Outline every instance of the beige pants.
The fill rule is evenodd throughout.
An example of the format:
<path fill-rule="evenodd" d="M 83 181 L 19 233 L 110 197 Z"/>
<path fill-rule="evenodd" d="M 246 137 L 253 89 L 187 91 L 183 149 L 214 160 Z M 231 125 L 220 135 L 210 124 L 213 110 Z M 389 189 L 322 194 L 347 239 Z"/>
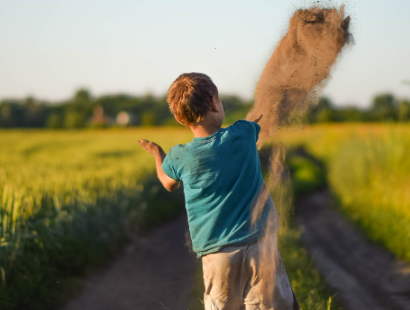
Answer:
<path fill-rule="evenodd" d="M 292 290 L 276 244 L 276 234 L 256 243 L 243 246 L 226 246 L 219 252 L 209 254 L 202 257 L 205 291 L 204 298 L 205 310 L 292 310 L 294 301 Z"/>

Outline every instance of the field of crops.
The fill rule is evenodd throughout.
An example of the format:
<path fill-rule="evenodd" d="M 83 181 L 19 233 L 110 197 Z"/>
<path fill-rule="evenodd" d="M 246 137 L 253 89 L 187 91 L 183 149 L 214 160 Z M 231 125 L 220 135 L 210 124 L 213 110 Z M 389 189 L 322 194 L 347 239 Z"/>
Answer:
<path fill-rule="evenodd" d="M 52 309 L 53 298 L 67 289 L 61 286 L 75 286 L 75 281 L 64 281 L 66 277 L 81 276 L 87 272 L 87 268 L 101 263 L 120 246 L 127 231 L 132 228 L 141 229 L 181 211 L 182 201 L 181 192 L 170 194 L 160 188 L 153 171 L 155 166 L 150 154 L 142 150 L 136 141 L 144 137 L 156 141 L 167 151 L 173 144 L 185 142 L 191 138 L 188 131 L 181 129 L 172 129 L 172 135 L 164 135 L 164 130 L 152 128 L 144 130 L 60 131 L 0 131 L 0 138 L 0 239 L 0 309 L 45 309 L 45 300 Z M 157 202 L 167 198 L 170 202 L 165 208 L 163 203 Z"/>
<path fill-rule="evenodd" d="M 135 141 L 144 138 L 158 142 L 167 151 L 173 145 L 191 140 L 191 133 L 183 128 L 151 128 L 147 129 L 68 131 L 0 131 L 0 240 L 0 309 L 41 309 L 52 308 L 61 301 L 61 292 L 69 291 L 92 268 L 103 262 L 120 247 L 130 229 L 141 229 L 176 215 L 183 205 L 180 192 L 173 195 L 161 189 L 154 173 L 154 162 L 149 154 L 141 149 Z M 275 137 L 276 141 L 284 141 L 287 146 L 302 144 L 315 156 L 326 163 L 328 181 L 346 215 L 359 224 L 369 236 L 402 258 L 410 259 L 410 164 L 405 151 L 410 148 L 410 126 L 356 125 L 336 125 L 332 124 L 284 131 L 282 136 Z M 283 256 L 295 290 L 303 299 L 304 308 L 327 308 L 329 295 L 323 288 L 323 282 L 308 260 L 307 254 L 301 247 L 298 232 L 291 228 L 282 227 L 284 241 Z"/>
<path fill-rule="evenodd" d="M 153 174 L 154 164 L 151 155 L 141 149 L 135 142 L 139 139 L 144 138 L 158 142 L 167 151 L 173 145 L 187 142 L 192 138 L 190 132 L 182 128 L 148 128 L 150 129 L 77 131 L 0 131 L 1 150 L 0 157 L 0 219 L 1 227 L 0 266 L 1 270 L 0 309 L 54 309 L 66 297 L 64 292 L 72 292 L 90 268 L 97 266 L 119 248 L 128 229 L 145 227 L 170 217 L 181 211 L 181 193 L 173 195 L 162 190 Z M 304 304 L 325 309 L 329 294 L 323 290 L 323 281 L 309 263 L 306 252 L 300 249 L 297 233 L 289 229 L 288 252 L 283 255 L 289 257 L 288 273 L 295 275 L 293 283 L 301 296 L 306 297 Z"/>
<path fill-rule="evenodd" d="M 383 245 L 400 258 L 410 261 L 410 161 L 407 153 L 410 148 L 410 125 L 358 125 L 340 125 L 332 124 L 330 125 L 312 126 L 301 129 L 294 129 L 284 133 L 281 139 L 288 145 L 302 144 L 313 154 L 325 162 L 330 187 L 338 200 L 342 209 L 347 216 L 359 225 L 370 238 Z"/>

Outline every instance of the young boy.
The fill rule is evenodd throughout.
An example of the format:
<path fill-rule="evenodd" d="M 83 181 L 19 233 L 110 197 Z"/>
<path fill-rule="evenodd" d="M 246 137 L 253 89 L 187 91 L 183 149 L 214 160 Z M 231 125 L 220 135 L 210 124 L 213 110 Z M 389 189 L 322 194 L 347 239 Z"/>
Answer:
<path fill-rule="evenodd" d="M 205 287 L 204 302 L 206 310 L 243 310 L 266 310 L 271 309 L 279 310 L 298 309 L 289 281 L 277 250 L 275 232 L 278 227 L 277 213 L 262 177 L 256 144 L 260 128 L 258 122 L 262 115 L 253 122 L 241 120 L 226 128 L 221 128 L 224 118 L 224 109 L 217 88 L 207 75 L 200 73 L 187 73 L 179 76 L 169 88 L 167 99 L 171 111 L 177 121 L 192 131 L 195 139 L 185 145 L 176 145 L 166 154 L 159 145 L 144 139 L 137 142 L 155 157 L 158 178 L 166 189 L 170 191 L 177 189 L 183 181 L 189 227 L 194 251 L 202 258 Z"/>

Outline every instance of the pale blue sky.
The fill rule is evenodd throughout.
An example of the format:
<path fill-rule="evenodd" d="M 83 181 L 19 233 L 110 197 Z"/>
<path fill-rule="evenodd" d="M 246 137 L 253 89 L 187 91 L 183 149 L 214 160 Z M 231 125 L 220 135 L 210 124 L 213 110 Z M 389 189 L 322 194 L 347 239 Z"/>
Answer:
<path fill-rule="evenodd" d="M 77 88 L 86 87 L 95 95 L 118 93 L 143 94 L 149 91 L 158 95 L 165 93 L 170 83 L 182 72 L 200 71 L 210 75 L 222 93 L 235 93 L 247 98 L 251 98 L 260 73 L 277 43 L 286 31 L 289 18 L 297 8 L 310 6 L 318 1 L 278 1 L 270 0 L 236 1 L 128 0 L 0 0 L 0 98 L 20 98 L 30 95 L 47 100 L 62 100 L 70 97 Z M 375 93 L 392 92 L 400 98 L 410 97 L 410 85 L 403 84 L 403 80 L 410 80 L 410 0 L 354 0 L 344 1 L 319 1 L 338 6 L 345 2 L 346 13 L 350 15 L 355 44 L 345 50 L 334 68 L 332 75 L 324 92 L 338 105 L 353 104 L 367 107 Z"/>

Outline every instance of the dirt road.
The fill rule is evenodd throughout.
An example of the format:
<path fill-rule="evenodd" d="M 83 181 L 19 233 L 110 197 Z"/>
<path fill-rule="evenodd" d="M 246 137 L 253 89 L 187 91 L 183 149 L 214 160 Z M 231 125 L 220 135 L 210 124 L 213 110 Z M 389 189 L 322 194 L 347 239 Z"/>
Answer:
<path fill-rule="evenodd" d="M 389 309 L 410 310 L 410 265 L 404 262 L 398 261 L 391 255 L 365 238 L 362 233 L 347 221 L 343 217 L 337 209 L 332 206 L 332 201 L 328 191 L 323 191 L 311 195 L 302 200 L 297 206 L 295 211 L 298 224 L 301 228 L 303 241 L 317 267 L 341 300 L 350 310 L 385 310 Z"/>
<path fill-rule="evenodd" d="M 189 252 L 185 245 L 185 234 L 187 230 L 186 215 L 179 220 L 166 224 L 135 240 L 109 268 L 87 280 L 86 284 L 81 294 L 69 302 L 62 310 L 177 310 L 187 310 L 190 304 L 190 294 L 192 290 L 196 266 L 195 254 Z"/>
<path fill-rule="evenodd" d="M 410 265 L 404 262 L 396 261 L 393 256 L 369 241 L 332 206 L 332 201 L 327 190 L 310 195 L 303 200 L 296 206 L 296 220 L 302 231 L 303 241 L 316 265 L 326 280 L 349 310 L 385 310 L 389 309 L 402 310 L 410 310 Z M 186 218 L 182 217 L 178 220 L 160 227 L 133 242 L 115 262 L 107 269 L 87 280 L 85 287 L 82 293 L 71 301 L 63 310 L 162 310 L 187 310 L 191 302 L 190 295 L 193 285 L 195 270 L 197 262 L 194 256 L 185 245 Z"/>

